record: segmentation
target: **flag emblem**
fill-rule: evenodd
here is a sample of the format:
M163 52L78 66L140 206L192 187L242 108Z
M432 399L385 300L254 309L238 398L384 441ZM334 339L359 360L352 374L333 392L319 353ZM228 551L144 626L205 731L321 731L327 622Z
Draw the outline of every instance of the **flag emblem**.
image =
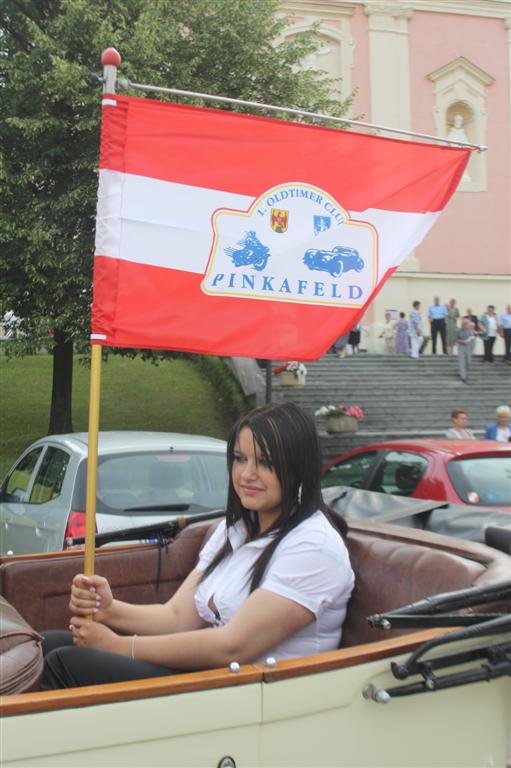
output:
M331 225L331 217L319 215L315 215L313 218L314 234L318 235L330 229Z
M284 233L287 231L289 218L289 210L284 210L272 208L271 211L271 227L274 232L279 233Z
M229 247L225 248L225 253L229 256L236 267L240 267L249 265L254 269L261 272L266 266L270 255L269 248L259 241L254 230L250 230L245 232L235 247Z
M218 209L212 216L213 240L208 264L201 288L208 295L321 305L360 307L368 300L375 287L378 267L378 238L375 228L368 221L352 220L343 206L325 190L307 183L285 183L267 190L244 211L225 208ZM325 220L323 231L314 234L316 219ZM276 208L274 204L285 200L287 209ZM291 216L294 226L287 227ZM272 225L268 228L268 214Z

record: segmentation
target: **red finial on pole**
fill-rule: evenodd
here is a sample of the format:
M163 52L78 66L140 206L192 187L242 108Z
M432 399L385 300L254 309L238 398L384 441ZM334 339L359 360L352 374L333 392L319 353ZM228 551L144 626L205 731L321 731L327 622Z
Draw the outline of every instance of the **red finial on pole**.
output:
M101 64L104 66L110 65L112 66L119 67L121 63L121 57L118 51L113 47L109 47L104 49L101 55Z

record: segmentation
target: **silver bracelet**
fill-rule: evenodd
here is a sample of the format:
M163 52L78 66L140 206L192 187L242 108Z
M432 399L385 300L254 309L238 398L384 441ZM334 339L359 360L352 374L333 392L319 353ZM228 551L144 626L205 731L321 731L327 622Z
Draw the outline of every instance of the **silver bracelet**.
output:
M134 660L135 658L135 639L137 638L137 634L133 634L131 640L131 659Z

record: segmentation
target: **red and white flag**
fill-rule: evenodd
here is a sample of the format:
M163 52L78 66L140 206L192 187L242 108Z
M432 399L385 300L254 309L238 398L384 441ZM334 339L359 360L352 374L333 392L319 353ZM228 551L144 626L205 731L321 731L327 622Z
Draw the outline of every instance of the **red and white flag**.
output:
M91 339L106 346L168 349L221 355L279 359L315 360L342 334L355 324L380 287L429 230L455 190L469 158L470 150L363 135L346 131L118 95L105 96L103 107Z

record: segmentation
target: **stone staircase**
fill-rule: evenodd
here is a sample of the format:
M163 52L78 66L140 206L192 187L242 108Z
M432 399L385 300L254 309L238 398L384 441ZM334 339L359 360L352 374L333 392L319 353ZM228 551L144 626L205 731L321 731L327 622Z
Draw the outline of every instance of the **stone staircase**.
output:
M464 408L469 416L469 425L479 437L483 436L484 425L494 420L496 406L511 403L511 367L503 363L500 357L492 364L482 362L482 356L474 356L467 386L459 380L456 357L424 355L416 360L403 356L362 354L341 359L329 353L316 362L306 364L308 372L305 387L280 387L277 377L273 378L272 401L293 401L312 413L324 404L360 405L365 413L365 419L360 421L357 433L350 435L327 435L323 417L316 417L324 461L352 448L386 439L420 437L441 437L450 425L450 412L455 407Z

